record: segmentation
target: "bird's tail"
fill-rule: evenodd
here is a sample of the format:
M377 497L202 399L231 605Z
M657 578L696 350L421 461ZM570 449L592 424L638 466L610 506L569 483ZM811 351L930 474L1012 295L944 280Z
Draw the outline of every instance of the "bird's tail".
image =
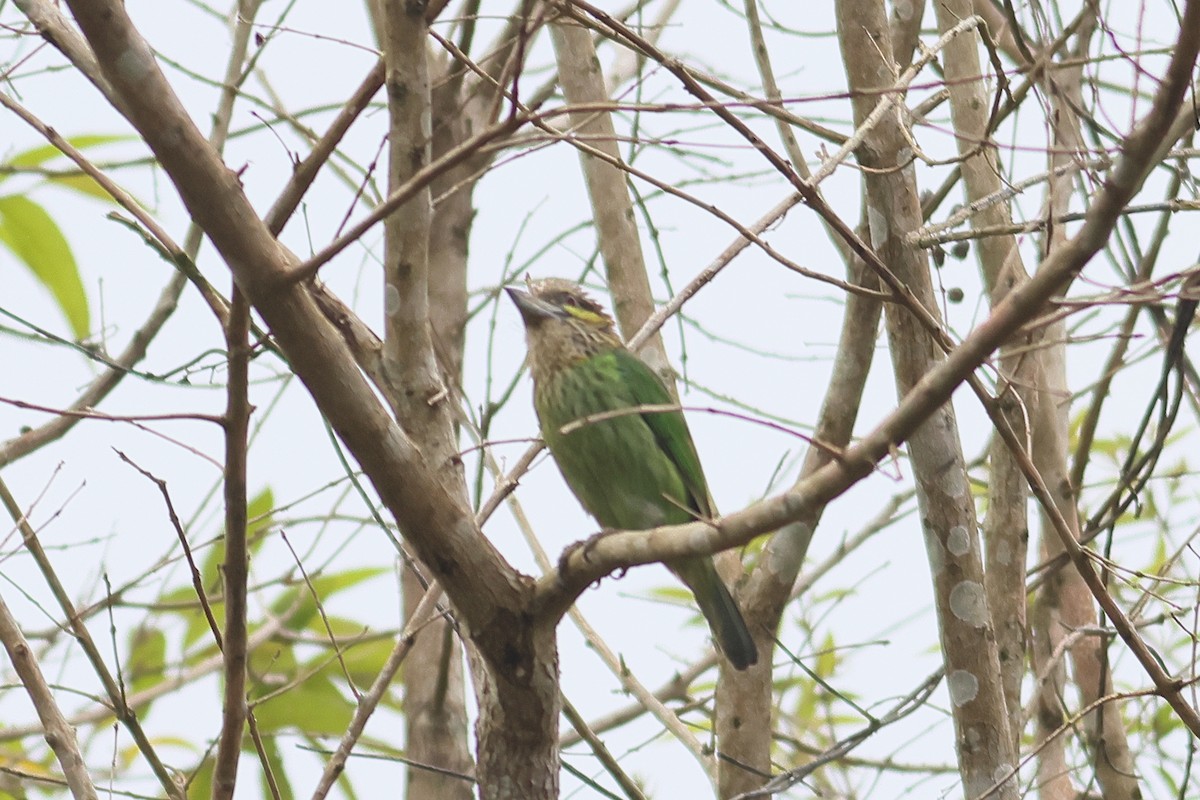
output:
M691 590L704 617L709 625L719 649L736 669L744 670L757 662L757 649L733 597L717 572L713 561L708 558L695 558L669 564L670 567Z

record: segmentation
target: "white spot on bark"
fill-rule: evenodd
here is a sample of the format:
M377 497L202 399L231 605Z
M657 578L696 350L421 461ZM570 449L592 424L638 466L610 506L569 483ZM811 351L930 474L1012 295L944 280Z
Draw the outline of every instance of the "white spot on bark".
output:
M384 291L384 310L385 316L390 317L399 312L400 306L400 299L398 290L392 284L386 284Z
M978 694L979 686L979 681L973 674L965 670L956 670L948 676L948 685L951 701L956 707L960 707L974 700Z
M132 81L140 81L150 70L150 63L145 53L127 50L116 59L115 65L118 72L126 79Z
M924 534L928 559L931 571L935 576L943 570L945 560L942 546L936 535L926 530Z
M966 788L968 797L998 797L1017 796L1017 786L1013 766L1009 763L1000 763L994 769L990 777L983 774L973 774ZM977 733L974 737L968 736L968 739L978 740L980 738ZM994 790L996 786L1007 787L1007 792L1004 787L998 791Z
M867 215L872 247L877 249L882 248L888 238L889 230L888 222L885 215L872 205L868 205L867 210Z
M1008 565L1012 562L1013 554L1011 546L1008 541L1000 541L996 547L993 554L996 562L1001 565Z
M942 474L941 489L949 498L959 498L966 494L969 490L969 488L964 471L952 465L951 467Z
M708 530L699 530L689 535L688 540L688 546L690 550L699 551L708 543Z
M634 538L631 549L634 555L640 558L646 555L650 549L650 536L639 536Z
M802 523L796 523L788 527L788 535L771 539L765 550L768 559L767 563L773 574L777 575L788 566L801 559L803 548L811 538L812 531L809 525Z
M951 590L949 600L951 612L959 619L975 627L983 627L986 623L986 605L984 588L980 583L973 581L961 581Z
M968 553L971 547L971 538L969 532L965 526L958 525L951 528L947 540L947 549L954 555L960 557Z

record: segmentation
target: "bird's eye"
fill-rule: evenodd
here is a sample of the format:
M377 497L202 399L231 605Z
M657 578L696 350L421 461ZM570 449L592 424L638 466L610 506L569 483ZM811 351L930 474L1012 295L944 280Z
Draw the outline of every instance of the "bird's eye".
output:
M539 297L546 302L560 309L575 318L591 324L603 324L607 319L602 306L582 292L559 288L554 289L540 293Z
M594 314L598 314L602 313L602 307L596 302L587 296L578 294L567 294L565 298L565 304L573 307L579 310L588 312Z

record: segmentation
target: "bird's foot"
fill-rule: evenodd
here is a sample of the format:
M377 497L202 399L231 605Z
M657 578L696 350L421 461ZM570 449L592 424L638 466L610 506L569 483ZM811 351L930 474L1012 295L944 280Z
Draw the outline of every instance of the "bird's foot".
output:
M602 529L602 530L582 541L578 541L568 546L561 554L558 565L558 572L561 580L565 582L570 568L570 562L575 553L582 550L579 556L585 564L589 561L590 552L601 538L613 532L613 529Z

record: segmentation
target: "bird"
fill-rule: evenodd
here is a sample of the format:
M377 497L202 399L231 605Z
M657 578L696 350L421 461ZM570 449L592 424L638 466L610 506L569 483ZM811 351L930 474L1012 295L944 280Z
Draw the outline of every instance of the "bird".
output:
M713 518L717 515L697 452L683 415L660 377L622 342L604 308L573 282L558 278L545 278L527 283L528 289L505 287L523 318L535 407L542 436L567 485L587 512L605 529L638 530ZM757 662L757 648L734 599L709 556L670 559L664 564L691 590L721 652L734 668L743 671Z

